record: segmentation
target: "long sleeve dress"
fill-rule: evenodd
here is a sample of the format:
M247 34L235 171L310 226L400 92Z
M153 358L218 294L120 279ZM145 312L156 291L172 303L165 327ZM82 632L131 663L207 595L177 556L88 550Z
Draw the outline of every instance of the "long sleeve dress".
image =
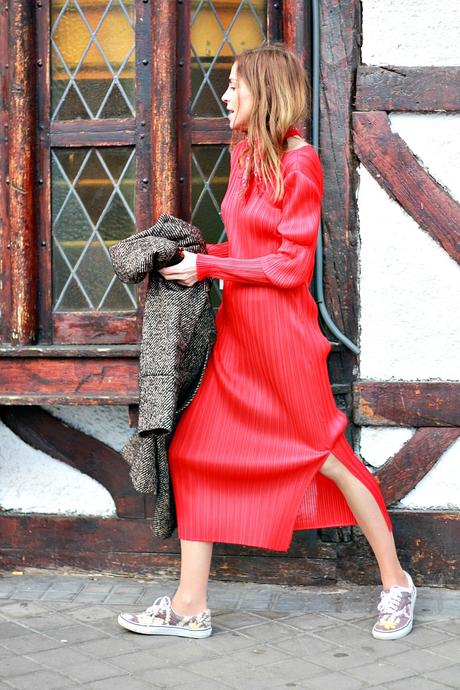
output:
M185 540L234 543L283 551L288 550L294 530L356 524L356 520L337 485L318 471L332 452L374 496L391 531L392 527L378 483L355 454L344 435L348 417L336 407L328 376L327 359L331 345L318 326L318 308L308 288L312 278L323 188L322 166L314 148L309 145L282 153L281 166L285 187L284 199L276 203L252 176L245 199L240 194L243 173L238 164L242 141L232 151L229 184L221 208L229 241L207 247L209 254L197 255L198 279L209 277L224 279L222 301L216 315L217 338L203 378L193 401L182 413L168 449L169 460L177 513L179 537Z

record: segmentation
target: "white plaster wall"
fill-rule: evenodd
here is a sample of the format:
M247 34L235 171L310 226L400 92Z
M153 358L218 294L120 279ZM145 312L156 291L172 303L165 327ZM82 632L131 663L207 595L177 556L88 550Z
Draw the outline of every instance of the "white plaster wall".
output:
M398 65L402 66L433 65L454 65L459 63L460 3L456 0L382 0L362 0L362 17L363 29L362 62L369 65Z
M393 457L412 436L416 430L412 428L404 428L394 427L390 428L374 427L362 427L360 437L358 451L362 459L375 470L382 466L389 458Z
M73 515L114 516L116 512L114 502L108 491L96 481L73 468L27 445L4 425L0 423L0 509L20 513L43 513ZM128 424L128 408L124 406L63 406L44 406L44 409L70 426L96 438L118 451L133 433Z
M96 515L104 517L116 515L114 502L108 491L93 479L33 448L27 445L0 421L0 509L17 513L43 513L73 515Z
M458 321L458 305L460 301L460 267L399 205L390 198L364 167L360 166L359 172L360 180L358 194L360 237L360 272L359 281L360 303L360 377L366 379L393 380L460 380L460 331Z

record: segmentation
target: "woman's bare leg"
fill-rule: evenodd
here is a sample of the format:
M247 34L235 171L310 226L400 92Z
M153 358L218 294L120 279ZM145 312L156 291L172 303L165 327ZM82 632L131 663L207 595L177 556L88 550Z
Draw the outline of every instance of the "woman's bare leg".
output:
M179 586L172 600L172 607L179 615L192 615L200 613L207 608L207 592L210 567L213 546L213 542L202 542L181 540L181 572Z
M383 586L386 590L393 585L407 586L407 580L398 558L392 533L388 528L379 506L371 493L334 455L330 454L320 471L335 483L344 495L350 508L369 543L375 555L380 571Z

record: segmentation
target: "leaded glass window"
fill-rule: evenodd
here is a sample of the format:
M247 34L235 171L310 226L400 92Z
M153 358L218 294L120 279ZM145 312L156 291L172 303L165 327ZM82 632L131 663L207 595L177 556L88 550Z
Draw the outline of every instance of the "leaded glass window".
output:
M122 284L114 275L108 249L114 243L133 233L135 226L133 205L134 199L134 148L111 147L100 149L54 149L52 155L53 274L53 301L55 311L136 309L136 298L133 286Z
M135 55L134 32L134 0L52 0L51 55L52 120L64 120L82 118L90 119L97 118L129 117L134 115L134 66Z
M260 45L266 36L267 18L267 3L262 0L227 1L219 0L192 0L191 32L192 72L192 90L191 115L199 117L217 117L226 115L225 107L220 97L227 88L228 74L235 56L244 50Z
M224 239L224 229L220 212L220 206L227 186L229 163L228 147L223 145L215 146L193 146L192 151L192 222L199 227L205 229L208 242L218 243Z
M54 313L70 312L133 311L137 310L137 291L131 286L122 284L114 274L108 250L111 245L135 232L135 196L136 150L134 146L109 145L117 128L116 121L121 118L126 122L134 123L135 109L135 0L51 0L50 66L51 78L50 121L61 126L80 121L79 132L82 143L90 137L98 120L107 123L107 131L97 136L100 140L96 146L51 146L51 197L53 249L52 256L52 303Z

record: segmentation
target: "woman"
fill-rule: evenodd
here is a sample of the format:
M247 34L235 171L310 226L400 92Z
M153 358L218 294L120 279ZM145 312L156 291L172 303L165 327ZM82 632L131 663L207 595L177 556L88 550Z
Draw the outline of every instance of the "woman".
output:
M416 591L410 575L401 568L395 549L391 522L375 478L358 459L344 436L347 418L335 405L328 376L327 359L331 346L318 327L318 308L307 287L312 279L323 186L321 163L315 149L303 140L294 125L306 117L310 86L299 59L281 44L252 49L238 56L232 67L228 87L222 98L227 107L230 129L245 136L231 150L231 173L221 209L229 241L207 246L208 255L185 252L182 263L160 270L164 278L188 286L207 277L224 279L223 299L216 316L217 340L198 392L179 420L169 448L170 469L176 503L182 557L180 583L172 600L163 596L143 613L119 615L120 625L140 633L204 637L211 634L211 618L207 603L207 588L213 541L287 551L293 530L359 524L375 553L383 582L378 619L371 632L379 639L395 639L411 631Z

